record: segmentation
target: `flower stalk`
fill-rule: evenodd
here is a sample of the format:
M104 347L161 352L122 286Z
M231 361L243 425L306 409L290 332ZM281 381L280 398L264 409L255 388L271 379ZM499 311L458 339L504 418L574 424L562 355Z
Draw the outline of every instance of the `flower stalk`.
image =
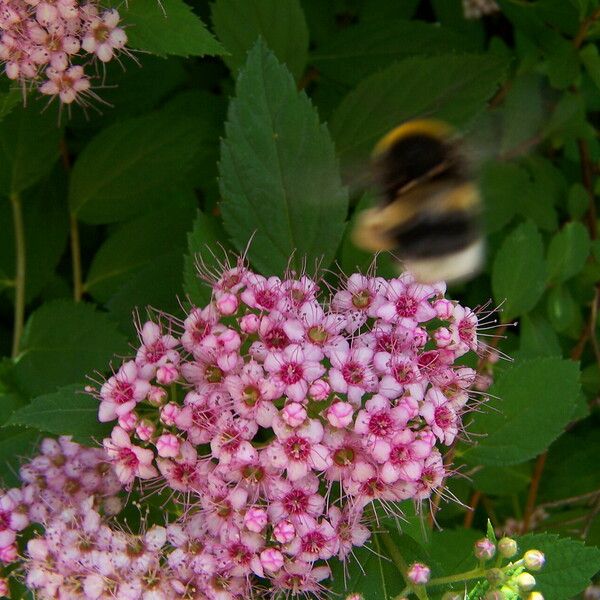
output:
M12 352L13 359L18 355L20 347L20 340L23 332L25 312L26 257L26 249L25 234L22 210L21 198L18 193L13 193L9 196L12 208L14 230L15 246L15 288L14 311L14 322Z

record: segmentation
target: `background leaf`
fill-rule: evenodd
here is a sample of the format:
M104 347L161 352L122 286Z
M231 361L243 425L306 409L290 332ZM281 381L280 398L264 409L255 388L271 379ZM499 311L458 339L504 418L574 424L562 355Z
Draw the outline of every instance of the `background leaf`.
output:
M579 272L582 268L590 252L590 238L587 230L581 223L575 222L566 224L564 228L553 237L549 245L547 259L549 280L555 282L564 282Z
M114 324L103 314L90 305L65 301L48 302L32 314L27 323L21 345L21 352L15 365L15 376L20 387L27 393L34 396L54 391L57 387L81 380L95 369L104 368L115 354L123 353L125 349L125 339L118 333Z
M212 20L216 34L230 53L223 58L225 62L234 73L245 63L248 50L254 45L258 37L262 37L280 62L284 63L296 79L302 75L307 60L309 37L308 31L302 8L298 0L218 0L211 5Z
M110 435L112 425L98 422L97 417L99 401L83 392L84 384L74 384L60 388L55 392L36 397L30 404L13 413L9 421L9 425L19 425L35 429L40 432L49 433L57 435L71 435L75 441L87 445L95 446L105 437Z
M494 259L492 274L492 286L495 300L497 304L502 304L502 318L505 322L534 308L541 296L545 288L546 268L544 257L543 242L541 236L533 223L527 222L518 226L505 239Z
M509 465L519 463L534 457L545 450L553 440L557 438L571 417L580 391L579 370L576 363L555 357L523 361L502 373L490 389L490 394L493 399L484 410L473 417L473 424L468 428L471 433L485 435L480 441L465 450L464 455L470 462L476 461L485 465Z
M124 21L128 25L127 32L130 47L137 49L147 51L160 56L172 55L189 56L220 55L224 53L224 49L208 30L200 18L194 15L190 7L182 0L163 0L159 3L152 0L135 0L123 6L118 5Z
M224 225L238 249L243 250L252 235L256 234L249 251L249 256L258 269L266 273L282 273L294 251L296 267L305 256L309 265L324 256L323 266L329 265L341 240L347 208L347 194L340 181L333 147L325 126L319 123L317 114L304 94L297 92L292 77L260 41L249 54L248 61L237 80L236 97L230 104L225 138L221 147L220 182Z

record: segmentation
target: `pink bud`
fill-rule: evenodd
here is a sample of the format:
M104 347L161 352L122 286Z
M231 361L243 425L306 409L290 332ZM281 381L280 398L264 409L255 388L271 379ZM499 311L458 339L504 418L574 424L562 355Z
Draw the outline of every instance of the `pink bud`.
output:
M224 294L217 300L216 305L217 308L220 313L227 316L233 314L237 311L239 303L238 299L236 295L229 293Z
M168 385L177 379L178 375L178 372L175 366L169 363L157 368L156 377L157 382L164 385Z
M219 345L223 347L226 352L233 352L239 349L241 345L241 340L239 335L234 329L228 329L218 336L218 341Z
M434 332L433 336L437 346L440 348L444 348L450 344L452 340L452 336L449 330L445 327L441 327Z
M5 547L0 548L0 562L9 563L14 562L17 558L17 550L16 545L13 544Z
M160 415L160 419L165 425L170 426L175 425L175 420L179 414L180 410L179 406L173 403L167 403L162 409Z
M496 546L492 541L487 538L483 538L475 542L474 547L474 553L476 557L480 560L486 561L492 559L496 552Z
M284 562L284 558L281 552L274 548L267 548L261 552L260 557L260 561L264 569L271 572L277 572L283 566Z
M437 317L444 320L448 320L452 315L454 310L454 306L452 302L446 299L439 299L432 305L436 313Z
M267 524L268 520L267 514L265 510L257 508L250 508L246 513L244 517L244 524L248 530L256 533L260 533L264 528Z
M123 428L126 432L131 432L135 429L138 420L136 415L132 411L119 417L118 422L119 426Z
M275 539L279 542L283 544L289 542L295 537L296 533L294 525L288 521L280 521L274 528L273 532Z
M321 379L317 379L311 385L308 392L310 397L315 400L320 401L327 399L330 393L331 389L329 384L325 381Z
M334 402L327 410L326 415L327 419L332 426L333 427L343 429L352 423L354 408L350 403L344 402Z
M424 564L420 563L413 563L410 567L407 573L407 578L411 583L416 584L425 584L429 581L430 575L430 568Z
M291 402L286 405L282 411L281 415L283 420L287 424L291 427L299 427L305 421L307 417L307 413L303 406L296 402Z
M0 578L0 597L9 597L10 593L8 582L9 581L5 578Z
M424 346L427 342L429 338L427 331L421 327L417 327L413 332L413 341L416 346L420 347Z
M259 327L260 320L258 316L254 314L248 314L240 319L239 324L241 331L247 334L252 334L257 332Z
M152 405L157 407L163 404L167 396L167 391L157 386L151 386L148 396L148 400Z
M136 434L139 439L143 441L147 441L151 439L155 431L155 427L154 424L146 420L142 420L136 428Z
M156 447L158 452L158 455L164 458L172 458L176 457L179 453L180 449L180 441L178 437L172 434L162 434L158 439L156 443Z

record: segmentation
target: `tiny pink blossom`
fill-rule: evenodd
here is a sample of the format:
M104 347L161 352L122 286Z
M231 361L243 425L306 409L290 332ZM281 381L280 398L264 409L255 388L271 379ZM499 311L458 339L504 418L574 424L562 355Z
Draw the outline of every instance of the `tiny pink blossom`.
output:
M178 371L176 367L172 364L168 363L157 368L156 377L157 382L163 385L168 385L177 379L178 375Z
M330 385L325 381L321 379L316 379L310 386L308 392L309 397L314 400L318 401L322 401L328 398L331 390Z
M264 509L256 508L249 508L244 517L244 524L247 529L256 533L260 533L264 528L267 524L268 520L267 513Z
M155 454L150 450L139 447L132 444L128 434L121 428L117 426L113 430L110 438L106 438L103 443L109 457L114 458L116 473L120 481L125 484L131 483L136 476L142 479L149 479L157 476L158 472L152 463Z
M226 316L233 315L238 310L239 302L237 296L234 294L229 293L222 296L216 301L216 306L218 310L221 314Z
M291 522L287 521L280 521L274 528L273 532L275 539L279 542L283 544L290 542L296 535L296 531L294 526Z
M129 413L124 414L118 418L118 425L124 429L125 431L130 432L134 431L138 423L138 419L136 414L132 412L127 412Z
M283 555L280 551L275 548L269 548L262 551L260 555L260 560L263 567L265 571L269 572L274 573L278 571L282 568L284 563L284 559Z
M160 414L160 418L161 422L168 426L174 425L179 414L181 410L177 404L173 403L169 403L162 407Z
M258 315L252 313L248 314L241 318L240 323L240 328L244 333L249 334L253 334L257 332L259 327L260 320Z
M294 428L299 427L307 419L307 413L303 405L296 402L291 402L285 406L281 413L281 417L286 424Z
M146 419L142 419L136 427L135 429L136 435L140 440L145 441L149 441L154 435L156 428L154 424Z
M414 584L421 585L428 583L430 576L430 569L426 564L414 562L409 568L407 572L407 578L410 582Z
M179 453L181 443L179 438L172 434L162 434L156 442L156 446L159 456L165 458L171 458L176 457Z
M326 413L327 420L328 420L332 427L339 428L341 429L349 426L353 420L354 408L351 403L341 402L334 402L328 409Z

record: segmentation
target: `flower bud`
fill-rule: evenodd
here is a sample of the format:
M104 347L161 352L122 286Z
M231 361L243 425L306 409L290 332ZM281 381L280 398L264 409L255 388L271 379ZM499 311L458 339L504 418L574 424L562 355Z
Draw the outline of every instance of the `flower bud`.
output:
M180 411L180 407L172 402L165 405L161 410L160 415L160 419L165 425L170 426L175 425L175 421Z
M258 315L254 314L247 314L241 318L239 322L241 331L247 334L252 334L257 332L259 327L260 321Z
M275 539L279 542L283 544L289 542L295 537L296 533L295 529L292 523L288 521L280 521L274 528L273 532Z
M343 429L352 423L354 410L353 406L349 403L345 402L335 402L327 409L326 416L332 427Z
M544 600L544 598L542 594L540 592L534 591L535 592L531 592L527 597L527 600Z
M409 581L414 584L425 584L429 581L430 577L430 568L426 565L422 563L413 563L408 570L406 575L408 580Z
M440 299L435 301L433 305L437 317L444 320L447 320L451 317L454 310L454 304L450 301L446 299Z
M325 380L319 379L315 380L309 388L309 395L312 399L317 401L321 401L325 400L329 396L331 389L329 384Z
M128 412L119 417L118 422L119 426L129 433L133 431L136 427L137 423L137 417L133 412Z
M226 316L234 314L238 310L239 301L236 295L230 293L226 293L219 298L216 302L216 306L218 310L221 314Z
M528 570L535 571L539 571L543 566L545 562L545 555L538 550L533 549L529 550L525 553L523 558L525 566Z
M495 545L492 541L487 538L483 538L474 543L474 553L476 557L480 560L486 561L491 559L495 555L496 549Z
M519 574L516 579L516 583L520 592L527 592L531 590L535 587L536 583L535 579L530 573L524 572Z
M506 600L507 596L501 591L500 590L496 590L494 591L489 591L485 594L484 599L485 600Z
M8 584L8 580L5 578L0 578L0 597L9 597L10 593L9 585Z
M250 508L246 513L244 517L244 524L248 530L256 533L260 533L264 528L267 524L268 520L267 514L265 510L257 508Z
M284 422L291 427L299 427L305 421L307 417L307 413L303 406L296 402L292 402L287 404L282 411L281 416Z
M172 364L168 363L157 368L156 377L157 382L164 385L168 385L177 379L178 375L177 368Z
M157 407L162 405L167 397L167 391L160 387L156 386L151 386L150 390L148 394L148 400L151 405Z
M485 575L487 580L491 586L497 586L502 584L505 579L505 575L501 568L493 568L488 570Z
M499 540L498 545L498 550L502 557L507 559L511 558L516 555L518 549L517 542L513 539L508 537L504 537Z
M149 421L144 419L137 426L135 431L138 438L143 441L147 441L151 439L155 431L155 425Z
M179 453L180 449L180 439L176 436L172 434L162 434L156 442L156 446L159 456L163 458L172 458L176 457Z
M273 572L280 570L284 563L284 558L281 552L274 548L267 548L261 552L260 557L260 561L263 567L266 571Z

